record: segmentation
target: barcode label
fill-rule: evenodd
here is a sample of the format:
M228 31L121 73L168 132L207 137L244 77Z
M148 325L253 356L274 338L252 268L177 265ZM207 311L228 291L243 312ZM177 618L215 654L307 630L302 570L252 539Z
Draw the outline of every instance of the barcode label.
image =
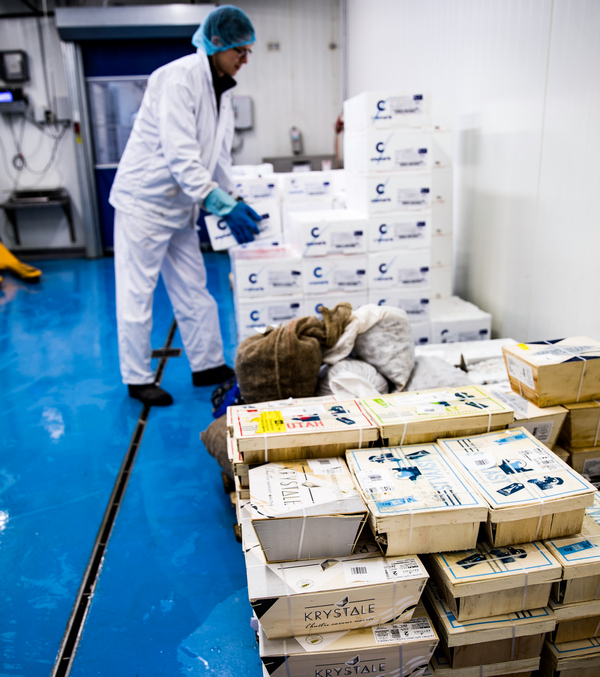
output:
M425 576L424 572L421 568L417 560L412 558L408 559L396 560L385 564L385 575L388 580L392 580L416 578L420 578Z
M400 642L405 642L418 639L434 639L436 636L428 618L418 618L404 623L373 627L374 640L379 644L383 643Z
M530 463L534 466L545 471L551 471L562 470L563 468L558 458L550 451L546 452L542 449L532 448L534 449L526 449L521 451L521 455Z
M361 566L357 566L359 567L352 567L351 570L352 574L356 575L365 574L367 573L367 567Z
M357 472L357 478L360 485L366 493L377 494L395 491L395 486L389 475L386 471L381 471L377 473L368 470Z
M343 561L344 574L347 584L356 583L382 583L386 581L383 560L380 558L372 558L367 559L359 559L359 561Z
M329 459L309 459L308 462L310 468L315 475L328 475L339 474L343 472L342 464L339 458L333 458Z
M548 442L551 436L552 431L553 427L553 421L547 421L549 422L535 423L536 424L529 422L521 423L522 427L524 427L531 432L536 439L543 443Z

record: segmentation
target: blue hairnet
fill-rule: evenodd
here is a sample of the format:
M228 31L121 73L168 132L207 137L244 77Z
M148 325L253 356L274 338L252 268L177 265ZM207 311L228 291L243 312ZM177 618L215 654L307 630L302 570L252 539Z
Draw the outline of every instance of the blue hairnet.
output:
M192 38L192 44L198 48L202 47L208 55L255 42L255 34L253 26L248 16L240 9L231 5L223 5L213 10L199 27Z

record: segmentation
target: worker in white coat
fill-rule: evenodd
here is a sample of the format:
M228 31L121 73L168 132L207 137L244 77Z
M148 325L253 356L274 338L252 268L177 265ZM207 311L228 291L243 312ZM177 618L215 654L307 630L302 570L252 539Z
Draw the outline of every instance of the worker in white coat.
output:
M146 404L163 406L173 403L171 395L155 384L151 364L152 301L158 277L162 273L192 372L193 385L200 386L221 384L233 376L233 370L225 364L216 302L206 289L206 273L195 225L200 206L225 220L239 243L250 242L258 231L259 215L236 198L231 174L234 119L229 90L236 84L233 77L247 60L255 36L251 20L238 8L225 5L213 10L191 39L198 51L163 66L150 75L142 103L118 168L110 196L115 212L114 244L118 340L121 375L130 395Z

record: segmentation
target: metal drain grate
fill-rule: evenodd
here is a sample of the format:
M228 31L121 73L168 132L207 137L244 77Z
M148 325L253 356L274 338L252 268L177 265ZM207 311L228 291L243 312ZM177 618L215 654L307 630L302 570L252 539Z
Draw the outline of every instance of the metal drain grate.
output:
M101 570L105 551L122 501L145 430L148 418L150 407L145 404L136 425L129 446L118 474L93 547L92 554L88 563L54 666L51 677L67 677L71 669L72 665ZM155 383L160 384L169 357L173 357L171 346L177 326L173 320L164 347L159 351L152 351L163 353L155 375Z

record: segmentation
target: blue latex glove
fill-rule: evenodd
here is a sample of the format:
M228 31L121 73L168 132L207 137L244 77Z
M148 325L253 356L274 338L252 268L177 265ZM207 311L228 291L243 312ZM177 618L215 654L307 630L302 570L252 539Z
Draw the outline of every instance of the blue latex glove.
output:
M222 217L229 227L236 240L240 245L254 240L254 235L258 235L260 231L256 223L263 219L251 208L243 202L237 202L235 206L230 213L226 214Z

